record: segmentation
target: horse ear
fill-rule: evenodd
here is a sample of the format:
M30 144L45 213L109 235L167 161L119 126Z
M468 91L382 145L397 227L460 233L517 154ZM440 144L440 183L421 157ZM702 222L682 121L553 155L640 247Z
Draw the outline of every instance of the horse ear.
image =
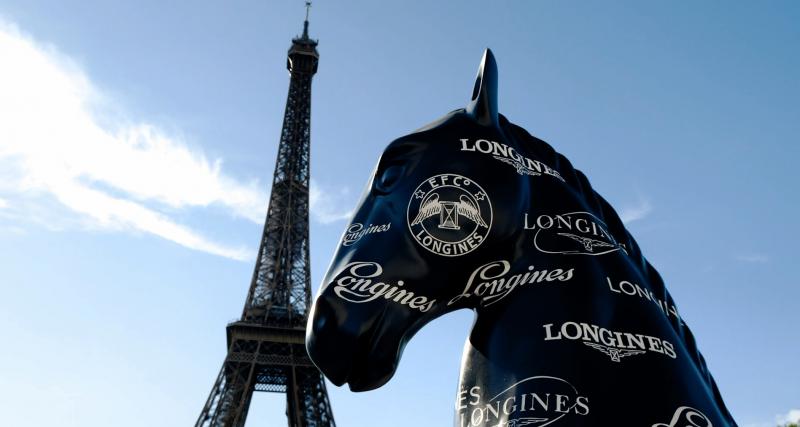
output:
M470 102L466 108L466 113L473 117L482 125L499 127L497 99L497 83L498 77L497 64L491 50L487 48L485 51L479 68Z

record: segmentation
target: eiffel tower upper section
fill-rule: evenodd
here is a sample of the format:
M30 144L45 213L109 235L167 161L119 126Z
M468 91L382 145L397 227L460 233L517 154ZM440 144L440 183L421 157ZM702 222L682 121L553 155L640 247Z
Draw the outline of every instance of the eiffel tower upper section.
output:
M289 427L335 427L323 377L310 360L305 349L305 327L310 299L309 233L309 176L311 83L318 64L317 41L308 37L308 3L303 35L293 39L288 54L287 67L290 73L290 83L268 210L254 272L241 319L226 326L228 353L195 427L244 427L253 393L257 391L284 392L287 399L286 414Z
M261 238L257 262L241 318L243 322L279 327L301 327L305 325L310 299L309 232L310 116L311 88L312 77L317 71L319 55L316 49L317 42L308 36L308 21L306 19L302 36L294 38L288 53L287 66L291 77L267 217Z

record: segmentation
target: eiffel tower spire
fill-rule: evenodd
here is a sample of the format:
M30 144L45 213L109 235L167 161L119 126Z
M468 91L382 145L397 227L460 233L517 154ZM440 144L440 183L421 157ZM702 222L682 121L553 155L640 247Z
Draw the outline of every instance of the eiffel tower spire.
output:
M253 275L240 320L227 325L228 354L207 401L196 423L196 427L244 427L253 391L281 392L286 394L288 426L293 427L322 427L335 426L323 378L306 353L304 342L310 297L309 220L310 108L312 76L316 73L319 58L316 41L308 36L308 10L311 2L306 2L306 17L302 36L294 38L288 52L287 65L290 75L290 83L268 210Z

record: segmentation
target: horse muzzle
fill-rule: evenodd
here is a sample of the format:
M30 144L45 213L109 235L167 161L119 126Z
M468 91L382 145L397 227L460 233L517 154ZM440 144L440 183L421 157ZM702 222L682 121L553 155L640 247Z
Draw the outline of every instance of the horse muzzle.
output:
M387 325L382 320L382 315L375 316L365 321L357 312L360 307L356 308L335 299L331 299L321 295L314 303L307 327L306 338L306 347L311 360L334 385L341 386L347 383L351 391L366 391L378 388L386 383L393 375L397 367L398 349L399 343L392 344L388 333L382 329Z

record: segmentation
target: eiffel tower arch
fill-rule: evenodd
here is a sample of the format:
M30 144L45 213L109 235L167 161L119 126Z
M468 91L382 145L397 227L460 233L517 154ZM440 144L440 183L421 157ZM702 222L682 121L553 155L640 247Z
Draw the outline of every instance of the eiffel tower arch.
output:
M196 427L244 427L253 393L257 391L285 393L287 401L286 412L289 427L326 427L335 425L323 378L306 353L304 338L310 300L309 226L310 107L312 77L316 73L319 57L316 47L318 42L308 36L308 8L302 36L294 38L288 52L287 65L291 77L268 210L254 272L241 318L226 326L228 352L207 400L196 422Z

